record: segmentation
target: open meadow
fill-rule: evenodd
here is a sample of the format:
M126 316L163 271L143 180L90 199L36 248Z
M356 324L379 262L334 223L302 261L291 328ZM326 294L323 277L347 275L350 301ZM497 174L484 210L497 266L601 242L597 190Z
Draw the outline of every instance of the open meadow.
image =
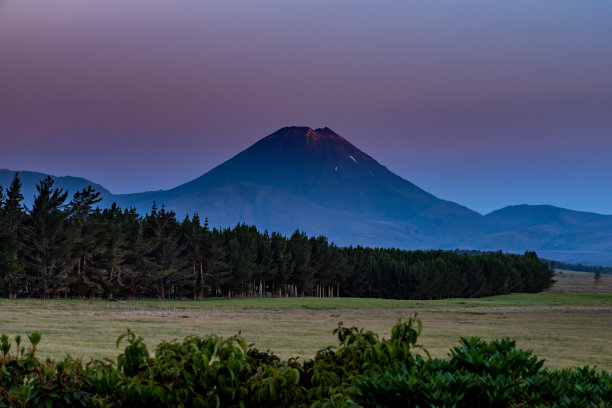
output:
M408 301L345 298L325 299L317 298L245 299L190 301L135 301L125 302L50 300L0 300L0 333L11 336L37 331L42 332L42 341L39 347L41 357L63 358L67 354L84 359L114 357L120 352L115 346L115 339L129 327L144 338L150 350L162 340L181 339L188 335L202 335L212 333L225 337L241 332L247 341L262 349L271 349L282 358L299 356L303 359L312 357L316 351L336 343L332 331L341 321L344 326L355 326L371 330L388 338L392 326L401 318L408 318L416 313L423 322L422 344L435 356L444 357L450 348L457 345L460 336L479 336L488 340L507 336L517 341L518 347L532 350L551 367L596 365L601 369L612 371L612 275L603 275L600 283L595 287L592 274L565 272L556 276L557 282L549 292L537 294L515 294L485 298Z

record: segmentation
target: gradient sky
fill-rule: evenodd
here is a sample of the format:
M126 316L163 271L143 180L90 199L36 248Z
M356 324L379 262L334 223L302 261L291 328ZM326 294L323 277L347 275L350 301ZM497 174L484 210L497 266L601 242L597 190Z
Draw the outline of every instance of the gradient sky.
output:
M612 0L454 0L378 1L344 0L0 0L0 168L22 169L89 178L117 193L169 188L195 178L284 125L330 127L391 170L436 195L485 213L510 204L548 204L612 215Z

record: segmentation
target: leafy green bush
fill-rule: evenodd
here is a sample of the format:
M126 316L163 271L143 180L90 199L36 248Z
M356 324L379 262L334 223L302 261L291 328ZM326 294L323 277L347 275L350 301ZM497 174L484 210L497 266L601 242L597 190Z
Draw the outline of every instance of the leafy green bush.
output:
M88 381L84 374L84 370L81 362L68 357L62 361L56 363L52 361L40 362L35 356L37 346L41 339L40 333L35 332L28 336L30 343L30 348L21 347L21 336L15 336L16 351L12 356L10 352L11 346L6 335L0 336L0 349L2 353L0 361L0 407L86 407L91 397L90 393L85 390L88 386Z
M583 368L556 370L542 369L544 360L539 360L529 351L517 350L515 342L508 339L485 342L477 337L461 338L460 345L452 349L448 360L434 359L417 359L416 364L402 366L395 370L388 370L370 375L358 380L356 386L357 401L364 406L395 407L442 406L465 407L595 407L612 406L611 380L609 373L596 371L587 367Z
M339 326L335 331L339 342L337 347L321 350L311 359L301 363L296 359L282 361L269 351L262 351L250 346L239 335L224 339L211 335L202 337L188 336L183 341L164 342L158 345L151 357L142 339L129 330L117 339L117 348L124 340L128 343L116 360L93 360L86 364L70 358L57 362L49 360L41 362L35 356L40 334L29 335L30 347L21 347L21 337L15 337L16 351L11 353L12 344L6 336L0 336L0 407L316 407L612 407L612 380L610 374L587 367L559 370L547 369L531 352L517 349L514 341L504 339L487 342L476 337L460 339L460 344L451 350L447 359L433 359L417 342L422 328L419 320L412 318L395 326L389 339L380 339L374 332Z

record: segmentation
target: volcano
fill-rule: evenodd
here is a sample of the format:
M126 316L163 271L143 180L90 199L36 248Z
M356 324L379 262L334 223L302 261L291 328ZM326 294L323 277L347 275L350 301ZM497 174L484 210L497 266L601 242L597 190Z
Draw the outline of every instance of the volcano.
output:
M134 205L139 209L150 208L153 201L172 209L180 216L196 212L214 226L234 225L239 222L256 225L260 228L290 234L298 229L313 235L324 235L340 245L400 246L413 248L450 247L466 239L480 235L486 228L487 220L479 214L461 205L440 199L393 173L329 128L285 127L262 139L247 149L197 179L170 190L118 196L122 205Z

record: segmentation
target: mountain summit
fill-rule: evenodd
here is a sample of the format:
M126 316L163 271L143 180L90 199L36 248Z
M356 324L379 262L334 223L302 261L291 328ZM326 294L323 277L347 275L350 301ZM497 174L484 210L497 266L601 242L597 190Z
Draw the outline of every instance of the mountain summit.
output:
M394 174L340 136L328 128L313 130L307 127L285 127L264 138L236 156L197 179L175 189L176 193L194 192L224 184L245 183L275 187L310 200L325 207L346 211L374 212L383 215L402 215L407 209L414 210L435 202L435 197ZM405 195L409 200L402 203L389 201L389 195Z

